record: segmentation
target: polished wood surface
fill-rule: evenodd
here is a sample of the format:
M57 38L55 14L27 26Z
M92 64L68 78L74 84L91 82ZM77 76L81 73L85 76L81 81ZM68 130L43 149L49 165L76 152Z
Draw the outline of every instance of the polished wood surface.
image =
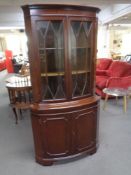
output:
M30 63L32 88L33 90L33 103L31 106L31 115L35 149L35 157L37 162L43 165L50 165L59 160L67 159L86 154L92 154L96 152L98 144L98 127L99 105L99 98L95 96L94 91L95 79L94 81L96 58L96 45L97 23L96 13L99 9L91 7L68 5L46 5L31 5L23 6L26 30L28 38L29 57Z
M98 145L98 139L97 135L98 131L98 127L99 105L99 98L95 97L91 97L90 99L84 99L72 102L68 102L62 103L62 105L58 104L55 106L54 104L46 105L42 104L36 105L38 104L32 106L32 123L34 138L36 157L36 161L40 163L45 165L49 165L58 160L62 160L66 158L71 158L85 154L92 154L96 152Z

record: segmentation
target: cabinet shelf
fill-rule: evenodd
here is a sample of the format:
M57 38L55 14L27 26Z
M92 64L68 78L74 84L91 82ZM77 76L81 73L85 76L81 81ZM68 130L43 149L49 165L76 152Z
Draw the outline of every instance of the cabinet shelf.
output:
M42 50L63 50L65 48L39 48L40 52Z
M62 72L56 73L54 72L50 72L52 73L41 73L41 77L43 77L50 76L48 77L55 76L62 76L66 73Z
M60 72L54 73L56 72L53 72L49 73L41 73L41 77L50 76L48 77L53 76L61 76L65 75L65 72ZM72 71L71 75L72 73L72 75L81 74L85 74L90 72L88 71L81 70L79 71Z
M70 49L88 49L90 48L84 47L73 47Z
M86 70L78 70L80 71L72 71L72 74L82 74L89 73L91 71L86 71L88 70L84 71Z

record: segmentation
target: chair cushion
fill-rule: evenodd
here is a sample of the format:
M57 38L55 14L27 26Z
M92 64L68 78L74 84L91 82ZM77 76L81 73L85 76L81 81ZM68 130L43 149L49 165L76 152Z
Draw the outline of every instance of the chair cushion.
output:
M96 86L101 89L105 88L106 87L107 79L108 81L108 76L96 76Z
M111 77L121 77L131 75L131 65L125 62L119 61L113 61L108 71L108 74L107 75Z
M107 70L112 62L112 59L106 58L101 58L97 60L98 64L97 65L97 69L102 70Z

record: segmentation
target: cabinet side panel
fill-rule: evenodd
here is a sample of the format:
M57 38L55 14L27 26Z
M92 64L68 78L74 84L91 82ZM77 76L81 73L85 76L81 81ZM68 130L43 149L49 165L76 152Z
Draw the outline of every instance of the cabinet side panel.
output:
M31 118L32 124L32 128L34 140L34 145L35 151L36 159L39 157L43 157L43 152L44 154L43 149L42 141L43 139L42 138L40 126L40 118L35 116L35 115L32 114Z

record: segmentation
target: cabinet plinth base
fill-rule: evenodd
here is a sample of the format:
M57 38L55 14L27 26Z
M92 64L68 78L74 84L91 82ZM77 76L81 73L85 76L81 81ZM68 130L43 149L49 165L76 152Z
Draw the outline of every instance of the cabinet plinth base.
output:
M49 166L53 165L54 161L53 160L49 160L43 159L40 157L38 157L40 158L36 157L36 162L40 164L45 166Z
M59 104L54 104L49 105L38 105L32 108L32 124L34 139L35 146L36 162L46 166L52 165L54 162L62 160L67 160L75 158L84 155L91 155L95 153L97 149L97 137L98 125L99 103L99 99L91 97L90 100L77 100L77 102L72 103L74 102L62 103L61 108L57 108L57 110L54 108L59 106ZM46 110L45 107L46 106Z
M37 163L38 163L45 166L50 166L59 161L68 160L66 161L70 160L69 161L74 159L75 158L80 158L84 156L90 156L96 153L97 149L97 147L93 147L93 148L85 152L80 153L78 154L65 157L50 159L45 159L41 157L37 157L35 158Z

